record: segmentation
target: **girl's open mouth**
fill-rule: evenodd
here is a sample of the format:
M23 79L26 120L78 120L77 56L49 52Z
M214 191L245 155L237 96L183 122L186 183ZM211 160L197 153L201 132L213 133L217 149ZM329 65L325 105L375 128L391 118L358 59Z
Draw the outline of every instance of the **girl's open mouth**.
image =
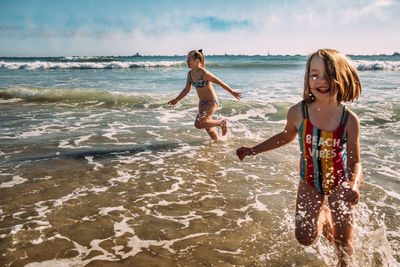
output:
M324 94L329 93L330 89L328 88L321 89L323 88L317 88L317 91L322 94Z

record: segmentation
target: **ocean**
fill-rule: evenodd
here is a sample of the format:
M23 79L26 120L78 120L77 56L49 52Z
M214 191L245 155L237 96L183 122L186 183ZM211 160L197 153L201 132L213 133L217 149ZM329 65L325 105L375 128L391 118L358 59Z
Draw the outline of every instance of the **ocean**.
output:
M213 85L221 103L213 118L229 120L229 132L222 142L212 142L206 132L193 126L197 114L198 99L194 89L173 109L166 104L178 95L185 86L187 70L186 56L0 58L0 265L8 266L331 266L336 264L335 247L321 237L310 248L299 245L294 236L294 213L299 173L299 149L297 140L281 148L239 161L234 152L239 146L258 144L283 129L288 108L302 99L304 72L307 56L206 56L206 68L244 96L240 102L220 87ZM400 99L400 55L350 56L360 76L363 88L362 95L353 103L346 104L359 116L361 123L361 153L364 177L361 187L361 199L355 210L354 259L357 266L398 266L400 262Z

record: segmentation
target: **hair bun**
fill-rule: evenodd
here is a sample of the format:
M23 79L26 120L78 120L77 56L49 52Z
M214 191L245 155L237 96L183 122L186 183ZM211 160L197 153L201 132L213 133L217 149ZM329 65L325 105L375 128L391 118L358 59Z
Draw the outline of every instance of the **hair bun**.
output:
M199 49L198 52L203 53L203 50L201 49Z

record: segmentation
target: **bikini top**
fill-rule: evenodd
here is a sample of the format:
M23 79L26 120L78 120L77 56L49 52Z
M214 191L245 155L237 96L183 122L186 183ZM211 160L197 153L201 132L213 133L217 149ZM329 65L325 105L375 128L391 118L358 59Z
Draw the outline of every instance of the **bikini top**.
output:
M194 83L192 79L191 74L192 71L190 71L189 74L190 83L195 87L197 88L201 87L205 87L209 82L210 81L204 81L202 78L202 74L196 83Z

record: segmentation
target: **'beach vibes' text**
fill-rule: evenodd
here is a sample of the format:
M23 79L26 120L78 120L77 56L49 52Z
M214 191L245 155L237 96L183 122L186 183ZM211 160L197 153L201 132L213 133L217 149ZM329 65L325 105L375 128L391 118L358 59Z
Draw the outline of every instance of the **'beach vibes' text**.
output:
M306 134L305 139L307 144L311 144L314 146L320 147L322 146L327 147L331 147L331 149L318 150L309 148L309 155L313 157L316 156L319 158L332 158L336 156L337 155L336 150L335 148L339 147L341 139L338 139L326 138L326 140L322 137L318 138L317 136L312 136L314 135Z

